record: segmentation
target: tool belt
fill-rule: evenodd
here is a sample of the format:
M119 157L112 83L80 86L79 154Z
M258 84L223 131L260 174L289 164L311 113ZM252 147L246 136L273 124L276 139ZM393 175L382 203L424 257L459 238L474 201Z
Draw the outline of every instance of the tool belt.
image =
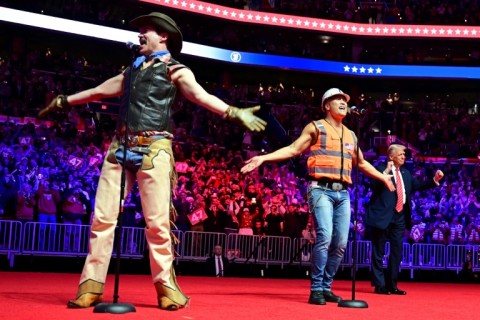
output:
M348 187L348 183L339 180L335 180L327 178L322 178L315 180L311 180L310 183L311 186L317 186L336 191L346 190Z

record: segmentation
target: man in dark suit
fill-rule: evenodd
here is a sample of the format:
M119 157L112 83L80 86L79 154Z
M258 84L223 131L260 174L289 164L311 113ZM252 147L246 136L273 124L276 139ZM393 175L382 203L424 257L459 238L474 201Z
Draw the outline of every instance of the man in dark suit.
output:
M221 245L217 244L214 248L214 255L206 259L206 274L211 276L222 277L229 274L228 273L229 260L223 255L223 249Z
M397 284L400 264L402 257L404 231L411 224L411 196L414 191L439 186L439 181L443 176L443 172L439 170L435 173L435 177L426 181L421 181L414 178L408 170L402 167L405 162L405 146L397 144L391 144L387 151L388 163L380 165L377 169L387 175L393 175L392 179L397 190L391 193L382 183L372 182L372 196L367 208L366 222L370 229L372 244L372 284L375 288L375 294L392 294L405 295L406 291L398 289ZM382 259L385 251L386 241L390 241L390 254L387 269L384 274Z

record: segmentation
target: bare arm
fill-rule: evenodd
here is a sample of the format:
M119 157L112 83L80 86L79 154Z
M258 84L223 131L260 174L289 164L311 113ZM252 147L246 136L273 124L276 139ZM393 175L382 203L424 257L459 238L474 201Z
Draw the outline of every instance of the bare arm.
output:
M185 68L174 71L171 76L173 81L177 86L182 94L189 100L204 107L213 112L223 115L229 106L224 102L220 99L215 96L210 94L197 82L193 73L190 69Z
M125 77L123 73L118 75L107 80L101 84L96 87L82 91L67 97L68 104L75 105L82 104L104 98L119 96L123 94L123 82Z
M260 166L263 162L268 161L280 161L292 158L298 156L311 146L313 140L316 134L316 130L314 124L310 123L303 130L301 134L293 143L288 146L279 149L271 153L263 155L253 157L246 161L246 165L241 168L241 172L244 173L249 172Z
M177 86L185 97L189 100L215 113L220 114L233 121L238 122L251 131L262 131L265 129L267 122L253 114L259 110L260 110L260 106L245 108L239 108L232 106L230 106L217 97L208 93L204 89L196 80L192 71L186 68L174 70L171 76L172 80Z
M96 87L85 90L72 95L68 96L61 94L56 97L49 103L47 107L39 111L38 115L40 118L44 117L51 112L55 110L59 110L67 107L70 105L77 105L82 104L104 98L119 96L123 93L123 89L124 73L118 75L107 80L101 84Z

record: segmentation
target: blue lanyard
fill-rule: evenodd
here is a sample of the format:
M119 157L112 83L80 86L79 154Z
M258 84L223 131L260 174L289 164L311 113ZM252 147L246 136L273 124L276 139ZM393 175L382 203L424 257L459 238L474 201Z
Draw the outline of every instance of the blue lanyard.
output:
M168 58L170 56L170 52L167 50L160 50L162 51L157 51L148 56L148 60L158 58L163 61L164 61L168 54ZM133 63L133 66L135 69L139 67L141 64L147 60L147 56L141 55L143 56L139 56Z

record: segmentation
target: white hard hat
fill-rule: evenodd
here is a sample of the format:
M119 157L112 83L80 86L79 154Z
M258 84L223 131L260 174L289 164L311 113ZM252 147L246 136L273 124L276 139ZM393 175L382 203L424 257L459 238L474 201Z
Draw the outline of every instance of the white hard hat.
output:
M339 89L337 88L331 88L325 92L322 98L322 102L321 107L323 111L325 99L326 100L331 97L339 95L343 96L346 99L347 103L350 99L350 96Z

